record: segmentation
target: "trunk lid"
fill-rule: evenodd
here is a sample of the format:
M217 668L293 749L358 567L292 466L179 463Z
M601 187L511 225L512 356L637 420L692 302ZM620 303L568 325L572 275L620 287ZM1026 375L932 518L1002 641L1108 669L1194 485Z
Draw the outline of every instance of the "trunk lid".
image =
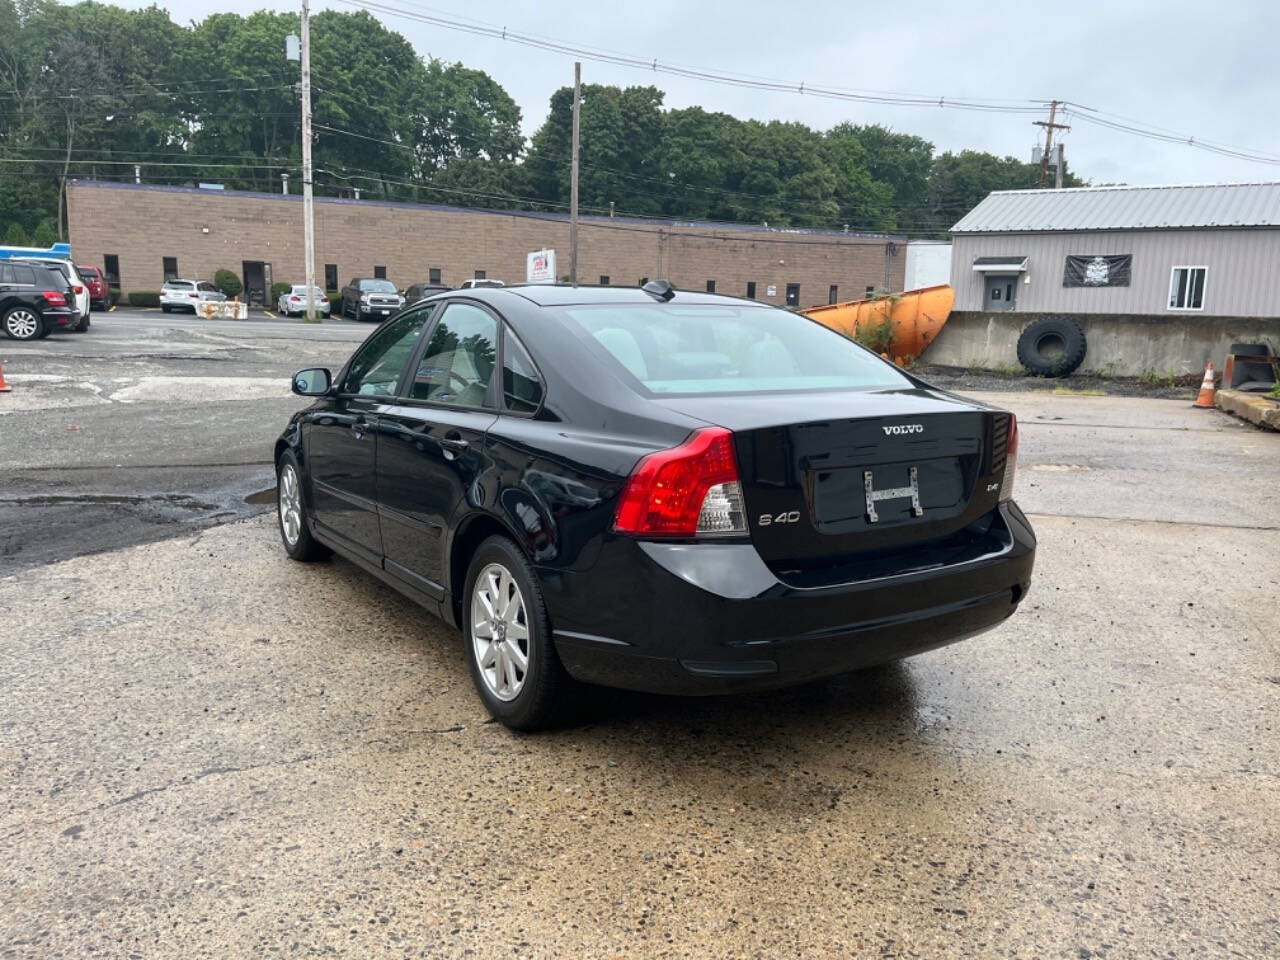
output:
M1009 416L957 397L921 388L902 390L755 396L664 398L662 404L732 430L734 434L750 537L764 561L778 572L803 571L878 558L892 566L892 557L904 550L951 540L996 507L1003 451L996 450Z

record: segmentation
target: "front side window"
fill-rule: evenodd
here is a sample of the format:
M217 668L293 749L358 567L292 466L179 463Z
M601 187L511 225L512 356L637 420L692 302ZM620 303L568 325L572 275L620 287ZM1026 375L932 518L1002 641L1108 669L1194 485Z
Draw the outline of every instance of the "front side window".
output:
M513 412L532 413L536 411L542 399L543 387L532 361L522 345L510 331L504 329L503 354L503 390L505 407Z
M415 374L410 394L413 398L457 406L478 407L484 405L496 362L497 322L493 315L474 305L463 303L450 303L435 328Z
M1185 266L1172 268L1169 296L1169 310L1203 310L1203 302L1207 273L1207 268L1203 266Z
M845 337L809 319L783 310L743 305L679 305L673 304L582 305L560 308L560 314L585 333L604 355L651 394L717 394L830 389L900 388L910 386L910 381L894 368Z
M393 396L402 372L416 345L429 309L407 311L381 329L363 346L350 366L342 388L342 393L379 396Z

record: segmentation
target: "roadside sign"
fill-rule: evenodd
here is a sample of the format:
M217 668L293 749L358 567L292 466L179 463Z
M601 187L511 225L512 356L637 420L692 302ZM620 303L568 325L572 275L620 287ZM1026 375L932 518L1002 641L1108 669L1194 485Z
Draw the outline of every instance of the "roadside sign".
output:
M526 283L556 283L556 256L554 248L530 252L527 256Z

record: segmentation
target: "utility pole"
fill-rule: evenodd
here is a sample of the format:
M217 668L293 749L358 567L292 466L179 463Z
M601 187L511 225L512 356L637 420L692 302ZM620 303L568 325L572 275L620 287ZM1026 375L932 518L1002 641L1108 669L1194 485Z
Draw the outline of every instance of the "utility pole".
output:
M1055 189L1062 189L1063 185L1063 178L1064 174L1063 169L1065 164L1064 153L1064 145L1060 140L1056 145L1055 172Z
M1054 131L1058 129L1065 130L1071 129L1068 125L1056 123L1056 111L1060 102L1056 100L1051 101L1048 121L1033 121L1034 124L1045 128L1045 135L1046 139L1044 152L1041 158L1041 168L1038 184L1038 188L1045 188L1047 184L1049 158L1052 150ZM1057 185L1061 187L1061 163L1059 163Z
M309 21L309 0L302 0L301 25L301 39L302 167L303 189L305 277L306 288L305 319L308 323L316 322L314 289L315 285L314 254L314 236L311 93Z
M572 111L572 148L570 198L570 280L573 285L577 286L578 242L579 225L578 220L579 190L579 134L580 114L581 62L574 62L574 95Z

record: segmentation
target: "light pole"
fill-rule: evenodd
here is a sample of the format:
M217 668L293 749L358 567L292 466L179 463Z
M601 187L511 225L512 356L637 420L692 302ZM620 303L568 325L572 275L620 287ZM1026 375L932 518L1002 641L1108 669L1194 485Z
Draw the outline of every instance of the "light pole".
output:
M306 299L305 322L316 322L314 290L315 286L314 251L313 174L312 165L311 94L309 18L309 0L302 0L301 23L301 45L302 165L304 222L304 244Z

